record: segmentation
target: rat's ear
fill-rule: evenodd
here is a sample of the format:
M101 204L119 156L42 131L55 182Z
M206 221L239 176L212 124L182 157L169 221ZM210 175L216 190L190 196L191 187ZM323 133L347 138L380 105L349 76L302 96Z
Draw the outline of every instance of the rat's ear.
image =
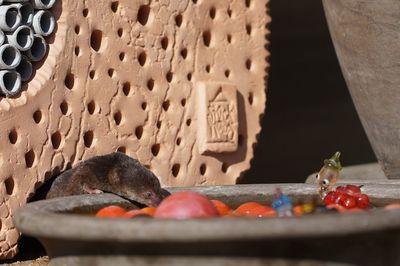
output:
M118 173L117 175L117 171L115 168L111 170L108 175L108 180L110 184L114 185L118 185L120 183L120 179Z

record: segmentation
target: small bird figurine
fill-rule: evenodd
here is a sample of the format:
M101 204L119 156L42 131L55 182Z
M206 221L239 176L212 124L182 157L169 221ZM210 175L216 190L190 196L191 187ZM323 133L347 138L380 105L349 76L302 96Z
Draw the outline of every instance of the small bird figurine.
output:
M341 153L337 152L329 159L324 160L324 165L319 172L316 177L317 178L318 192L321 198L324 199L326 195L333 187L336 183L340 173L340 171L342 168L340 161L340 157Z

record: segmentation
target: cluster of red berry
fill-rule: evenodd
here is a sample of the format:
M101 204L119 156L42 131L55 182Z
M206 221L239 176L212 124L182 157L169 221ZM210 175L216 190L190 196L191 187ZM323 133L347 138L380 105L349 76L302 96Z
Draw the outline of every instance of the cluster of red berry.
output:
M324 199L324 203L328 206L328 205L337 204L346 208L347 209L355 209L353 208L365 209L369 207L370 205L369 199L367 195L361 193L361 186L352 185L348 184L350 185L336 187L336 190L328 193Z

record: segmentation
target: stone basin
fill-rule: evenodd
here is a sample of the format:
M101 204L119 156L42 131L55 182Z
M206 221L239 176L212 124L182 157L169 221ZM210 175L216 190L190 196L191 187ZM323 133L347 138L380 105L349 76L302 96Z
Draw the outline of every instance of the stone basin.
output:
M361 213L330 213L310 215L293 218L227 218L180 220L158 220L149 218L121 219L100 219L84 214L93 213L104 205L114 204L135 207L123 199L111 194L85 195L34 202L22 207L14 217L16 225L22 233L38 238L45 247L50 259L50 265L240 265L395 265L400 265L400 210L389 211L377 208ZM211 198L220 199L234 207L246 201L255 201L263 203L271 203L278 186L295 201L308 200L317 197L315 185L303 184L259 184L253 185L218 186L207 187L185 188L206 194ZM373 205L378 207L391 202L400 201L400 186L368 184L362 190L369 195ZM175 188L171 192L183 189Z

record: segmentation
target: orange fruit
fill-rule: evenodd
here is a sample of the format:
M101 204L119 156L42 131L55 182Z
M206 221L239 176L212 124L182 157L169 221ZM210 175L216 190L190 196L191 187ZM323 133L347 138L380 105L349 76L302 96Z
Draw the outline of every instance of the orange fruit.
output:
M111 218L120 217L126 213L126 210L123 208L115 205L111 205L101 209L96 213L96 217L103 218Z
M293 208L293 212L295 216L302 216L304 214L304 210L303 205L298 205Z
M235 216L255 217L272 217L276 216L276 211L272 207L266 206L256 202L248 202L239 206L234 212Z
M219 200L211 200L212 204L214 205L217 210L219 214L219 215L224 216L230 214L232 210L231 211L230 207L223 202Z
M142 208L141 210L148 215L153 217L156 211L156 208L154 207L144 207L146 208Z

